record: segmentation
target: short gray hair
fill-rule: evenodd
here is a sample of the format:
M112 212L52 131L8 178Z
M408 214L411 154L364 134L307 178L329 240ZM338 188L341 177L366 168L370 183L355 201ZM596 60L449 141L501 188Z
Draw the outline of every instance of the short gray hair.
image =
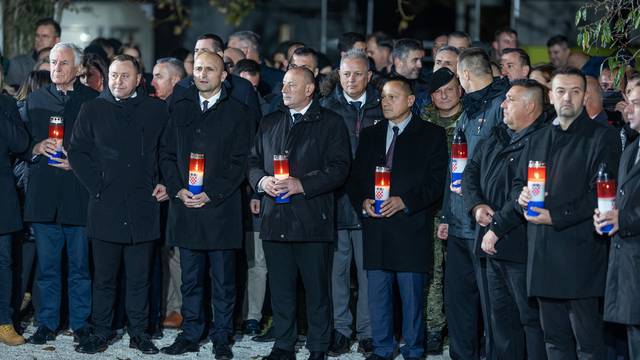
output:
M455 53L457 55L461 54L460 53L460 50L457 48L453 46L445 45L438 49L439 50L435 53L437 54L441 52L447 51Z
M361 49L354 48L349 50L341 57L340 66L342 66L342 63L346 60L360 60L364 62L366 65L368 69L369 65L369 59L366 54L362 49Z
M173 57L163 57L165 58L161 58L156 61L156 65L161 64L166 64L170 68L172 72L176 74L182 79L186 77L186 71L184 67L184 63L178 59Z
M55 44L51 50L50 53L50 58L54 56L52 55L58 51L58 50L63 49L71 49L74 55L74 65L79 66L77 65L81 65L82 59L82 49L73 43L67 42L60 42L56 44Z
M242 41L246 41L250 43L252 47L256 50L259 50L260 44L260 36L256 33L252 31L246 30L242 30L244 31L238 31L230 35L229 38L236 38Z

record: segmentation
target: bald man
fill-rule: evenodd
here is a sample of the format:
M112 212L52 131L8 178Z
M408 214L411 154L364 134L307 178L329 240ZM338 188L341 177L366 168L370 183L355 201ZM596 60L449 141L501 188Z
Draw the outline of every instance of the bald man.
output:
M262 223L260 231L269 274L269 285L271 290L275 343L271 352L264 360L295 359L295 345L297 337L296 304L297 273L299 272L305 289L308 321L307 347L312 360L325 359L330 342L331 328L331 298L329 289L331 256L335 238L334 191L343 184L348 174L351 160L351 153L347 131L342 118L337 114L320 106L313 98L315 89L313 72L304 67L297 67L289 70L284 76L282 91L284 105L262 119L249 160L249 182L256 192L264 194L261 210ZM273 155L288 155L289 177L277 179L274 176ZM283 199L276 202L276 197Z
M222 83L227 76L222 59L218 54L203 51L195 57L193 75L194 84L181 94L174 93L170 109L171 117L163 141L163 148L160 159L161 167L170 199L167 238L168 245L179 247L182 282L182 331L173 344L162 349L164 353L174 355L198 351L200 341L206 329L203 301L204 285L201 280L205 275L207 259L210 265L212 306L214 310L214 322L209 333L216 359L231 359L233 355L231 348L231 339L233 332L233 312L235 301L235 251L242 246L241 185L245 177L244 171L252 137L252 120L248 107L229 95ZM204 156L203 185L196 191L189 172L190 160L194 153Z

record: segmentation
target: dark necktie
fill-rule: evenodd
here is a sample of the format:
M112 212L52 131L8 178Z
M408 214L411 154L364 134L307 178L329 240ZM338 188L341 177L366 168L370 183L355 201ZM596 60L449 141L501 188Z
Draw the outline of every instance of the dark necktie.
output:
M392 168L393 162L394 150L397 138L399 131L399 127L394 125L392 129L393 133L393 137L388 150L387 149L386 158L386 167L390 169Z
M353 106L356 112L355 132L355 136L358 137L361 129L361 108L362 102L358 101L354 101L350 102L350 105Z
M298 123L301 119L303 115L304 114L298 113L292 114L291 121L288 122L288 126L285 129L285 137L287 137L291 128L292 128L294 124Z
M208 108L209 101L208 100L204 100L202 103L202 112L206 112Z

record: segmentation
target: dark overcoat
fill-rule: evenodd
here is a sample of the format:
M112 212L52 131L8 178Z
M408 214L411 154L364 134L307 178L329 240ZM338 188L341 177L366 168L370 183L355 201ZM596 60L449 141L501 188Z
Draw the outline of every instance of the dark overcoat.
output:
M228 95L226 88L222 87L219 100L203 113L200 106L198 91L195 85L183 92L173 95L173 101L170 105L170 120L163 139L160 161L162 173L170 198L167 234L168 245L197 250L239 249L242 245L242 226L241 185L245 177L246 163L252 139L253 119L247 107L234 98ZM176 195L182 189L188 189L189 161L191 152L205 154L205 165L203 191L212 200L200 208L187 208Z
M619 230L611 240L605 295L604 320L619 323L631 325L640 325L640 276L640 162L634 165L638 151L640 140L636 139L633 143L626 148L621 158L618 175L618 188L616 198L616 205L619 210Z
M24 220L30 222L54 222L67 225L85 226L87 217L88 192L75 175L73 171L67 171L48 165L48 157L41 156L32 157L32 151L34 146L48 137L49 120L50 116L62 116L64 120L64 132L63 147L67 150L70 143L75 122L82 104L97 97L99 93L76 80L73 90L64 95L56 89L55 83L39 89L30 94L27 99L27 127L31 137L31 143L28 150L25 154L25 159L32 161L30 170L25 202Z
M347 131L342 118L331 110L323 108L314 100L303 117L286 132L291 120L289 109L281 105L278 109L262 119L249 160L249 181L254 190L258 190L257 185L264 176L273 176L273 155L288 153L290 175L300 180L304 189L304 193L293 195L289 204L277 204L271 196L265 195L261 202L261 214L262 220L260 233L263 240L302 242L332 242L335 238L334 191L344 184L349 172L351 156Z
M127 244L144 242L159 239L160 235L159 214L159 205L152 193L159 181L158 158L161 137L168 120L168 114L164 101L142 94L117 102L107 88L99 97L84 104L78 116L69 148L69 157L73 170L90 194L88 207L87 236L104 241Z
M364 268L371 270L377 269L403 272L430 272L433 253L433 217L442 199L448 161L446 135L444 128L422 120L414 114L412 119L396 140L391 177L390 196L399 196L407 207L404 211L400 211L389 218L363 218ZM384 120L364 130L361 135L348 187L348 192L355 209L361 213L364 199L374 199L374 181L375 167L384 164L388 121Z
M603 297L607 265L608 240L596 235L593 226L593 209L597 207L596 180L599 165L604 162L613 169L617 168L620 154L620 141L614 128L593 122L584 110L565 131L554 123L537 132L530 140L523 152L513 184L512 191L513 207L522 212L517 200L522 189L527 183L528 161L533 160L546 162L545 208L549 210L553 225L537 225L529 222L527 226L528 248L527 275L527 287L529 296L565 299Z

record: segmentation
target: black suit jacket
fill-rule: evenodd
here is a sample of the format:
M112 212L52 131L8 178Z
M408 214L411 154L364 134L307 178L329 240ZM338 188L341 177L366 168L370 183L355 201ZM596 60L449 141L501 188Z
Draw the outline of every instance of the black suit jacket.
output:
M398 212L389 218L363 218L364 265L366 269L377 269L408 272L429 272L432 255L433 217L442 198L448 162L446 135L442 127L423 121L415 114L403 132L399 135L395 146L391 179L390 196L399 196L406 206L406 210ZM361 134L348 187L349 196L357 212L361 213L364 200L374 198L374 179L375 167L384 164L388 120L383 120L373 126L365 128Z

